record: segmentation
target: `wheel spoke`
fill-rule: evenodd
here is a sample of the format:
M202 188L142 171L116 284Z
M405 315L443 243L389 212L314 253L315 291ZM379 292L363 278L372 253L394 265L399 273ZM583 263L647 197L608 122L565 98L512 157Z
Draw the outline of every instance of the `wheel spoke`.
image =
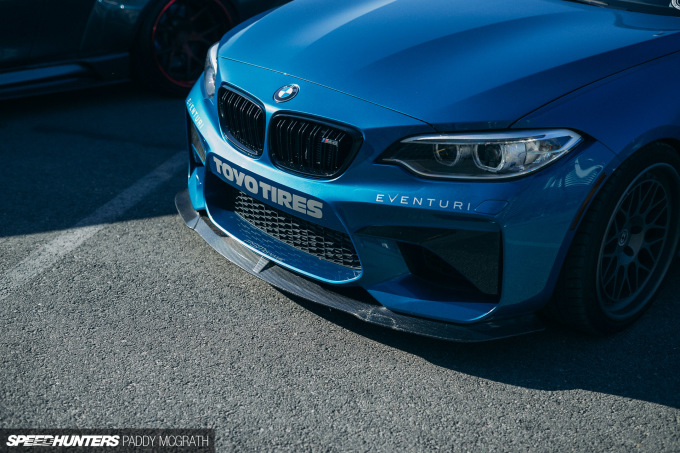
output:
M194 22L204 14L210 10L209 6L205 6L201 8L196 12L196 13L191 16L190 15L189 21L193 23Z
M661 186L657 184L655 184L652 189L648 189L648 195L645 199L650 198L646 205L647 209L643 212L645 213L653 209L657 205L664 202L666 198L665 196L665 192Z
M614 216L614 221L612 225L613 226L615 227L617 236L624 227L628 219L628 215L625 214L623 210L621 210Z
M664 241L665 238L664 237L660 237L655 239L649 240L645 240L644 245L643 243L643 248L648 249L653 246L659 243Z
M191 52L189 56L189 59L192 61L201 65L203 64L203 60L197 56L195 52Z
M641 190L639 185L632 190L630 197L630 202L628 212L629 217L630 217L639 211L641 200Z
M613 266L614 268L618 260L614 257L613 256L611 257L602 257L607 259L608 261L602 272L603 277L604 276L609 276L613 274L616 274L611 272Z
M196 31L196 33L200 38L207 39L209 39L205 37L211 37L214 32L218 32L221 28L221 24L215 24L214 26L208 29L199 31Z
M628 268L628 276L630 284L630 294L634 293L639 288L640 282L640 275L638 266L636 262L631 262Z
M647 223L652 225L657 224L657 223L667 212L667 205L665 205L665 206L657 211L656 212L652 211L647 214L646 219ZM667 220L667 219L664 218L664 226Z
M616 275L614 290L613 293L615 301L616 300L620 299L620 297L624 283L624 272L622 272L622 266L618 266L615 273Z
M627 293L624 293L626 297L630 296L633 292L632 285L630 281L630 277L629 272L627 269L623 271L625 272L624 281L625 286L627 289Z
M611 260L608 266L607 265L607 270L603 274L604 278L603 279L603 287L609 287L613 282L613 286L616 287L617 279L617 273L618 269L617 269L615 264L617 260ZM612 272L612 267L614 268Z
M656 194L658 193L659 187L650 183L644 185L644 191L641 185L642 198L639 212L643 214L647 212L654 199L656 199Z
M615 249L612 251L606 251L608 250L603 251L602 256L603 260L604 259L616 260L618 254L616 250Z

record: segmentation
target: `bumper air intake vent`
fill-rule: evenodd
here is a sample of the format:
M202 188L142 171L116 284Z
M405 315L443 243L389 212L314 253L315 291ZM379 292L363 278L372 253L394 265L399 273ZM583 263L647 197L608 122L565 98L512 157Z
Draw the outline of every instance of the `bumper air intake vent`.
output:
M314 224L271 207L241 192L237 192L234 202L234 212L249 223L265 233L297 249L327 261L346 267L354 269L362 269L359 260L350 238L347 234Z

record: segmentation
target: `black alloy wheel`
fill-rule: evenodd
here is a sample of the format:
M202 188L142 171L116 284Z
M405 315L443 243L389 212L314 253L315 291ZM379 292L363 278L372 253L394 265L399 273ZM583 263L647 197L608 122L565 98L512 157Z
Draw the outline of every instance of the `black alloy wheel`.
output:
M658 164L649 168L628 186L611 216L599 252L597 278L598 297L603 311L612 319L623 318L633 315L644 307L648 285L661 261L662 255L671 235L672 212L670 187L655 175L664 164Z
M680 235L680 158L677 151L667 144L657 143L640 150L620 166L599 192L583 219L569 250L552 300L545 312L555 319L582 330L598 334L610 334L620 331L636 320L652 302L677 252Z

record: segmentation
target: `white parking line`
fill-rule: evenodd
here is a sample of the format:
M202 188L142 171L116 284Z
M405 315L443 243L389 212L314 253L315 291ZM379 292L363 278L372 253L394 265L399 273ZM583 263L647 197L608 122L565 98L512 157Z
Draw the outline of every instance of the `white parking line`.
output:
M0 300L5 299L15 290L27 283L60 260L63 256L72 251L103 228L107 222L112 222L143 199L147 195L160 185L168 180L186 165L186 156L184 151L176 154L110 201L99 208L93 213L79 222L73 227L64 231L57 237L32 253L13 268L5 272L0 283Z

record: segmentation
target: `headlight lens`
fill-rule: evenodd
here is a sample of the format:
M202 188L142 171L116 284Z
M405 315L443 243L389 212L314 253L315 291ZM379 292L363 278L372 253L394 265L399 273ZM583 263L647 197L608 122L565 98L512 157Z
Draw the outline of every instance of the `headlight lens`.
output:
M219 41L211 46L207 53L204 69L204 89L207 97L212 100L214 99L217 67L217 50L219 43Z
M419 136L405 139L389 148L379 159L378 163L388 163L400 165L421 176L432 178L451 179L496 179L513 177L533 172L556 160L574 148L582 139L580 135L570 130L561 129L557 130L542 130L490 133L450 134Z

